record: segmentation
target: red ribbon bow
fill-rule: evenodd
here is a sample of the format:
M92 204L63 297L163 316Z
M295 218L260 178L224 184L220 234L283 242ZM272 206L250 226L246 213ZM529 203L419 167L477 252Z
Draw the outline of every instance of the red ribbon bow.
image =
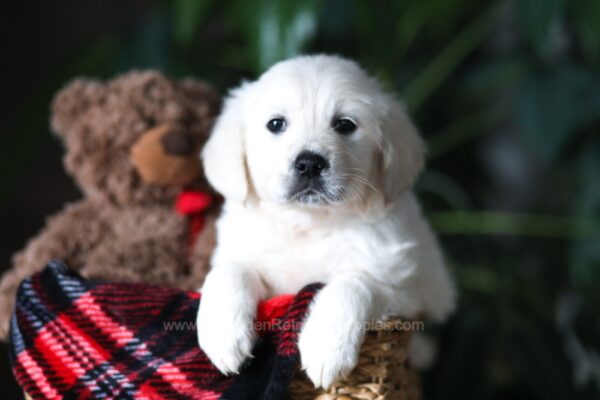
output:
M213 202L213 198L208 194L204 192L196 190L186 190L179 194L176 200L175 207L176 211L181 215L187 216L189 220L188 235L188 246L192 248L205 223L205 213L211 206Z

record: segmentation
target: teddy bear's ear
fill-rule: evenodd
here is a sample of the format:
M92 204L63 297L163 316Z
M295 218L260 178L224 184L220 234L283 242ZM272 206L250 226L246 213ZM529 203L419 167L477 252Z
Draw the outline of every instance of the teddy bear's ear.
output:
M220 96L215 89L205 82L199 81L192 78L186 78L180 81L180 87L184 92L189 100L198 108L202 108L202 111L208 115L206 116L215 116L218 112L221 105L221 100Z
M98 81L83 79L78 79L73 81L66 86L55 95L51 108L52 116L51 123L53 131L60 136L66 136L73 126L84 113L94 104L101 100L103 89L103 85Z

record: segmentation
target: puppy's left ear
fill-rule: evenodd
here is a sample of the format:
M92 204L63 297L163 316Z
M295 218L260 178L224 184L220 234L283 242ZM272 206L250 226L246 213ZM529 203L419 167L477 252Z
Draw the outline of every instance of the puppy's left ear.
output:
M386 204L390 202L406 190L412 186L424 166L425 158L425 146L416 128L408 116L402 104L396 100L391 98L386 101L387 105L381 128L381 151L382 155L381 166L381 180Z
M205 175L212 186L227 199L241 202L245 200L249 189L246 167L246 160L244 130L244 109L243 105L244 97L250 85L246 83L231 92L229 97L225 100L221 114L218 118L210 136L202 151L202 157Z

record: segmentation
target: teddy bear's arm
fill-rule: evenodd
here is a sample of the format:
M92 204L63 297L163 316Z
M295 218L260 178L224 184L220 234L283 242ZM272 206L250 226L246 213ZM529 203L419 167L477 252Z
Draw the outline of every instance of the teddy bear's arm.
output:
M155 207L137 207L123 208L117 213L111 216L111 225L113 233L87 255L85 266L80 272L84 277L97 280L106 280L124 282L142 282L166 286L184 287L189 280L187 236L187 222L185 218L177 213L170 207L157 206Z
M12 263L12 268L5 273L0 281L0 339L6 339L15 296L18 286L23 279L40 270L50 261L54 259L62 260L73 269L78 270L82 268L85 256L106 231L107 227L101 220L101 213L96 205L91 201L87 200L68 205L59 213L49 218L45 226L38 235L31 239L24 248L13 256Z

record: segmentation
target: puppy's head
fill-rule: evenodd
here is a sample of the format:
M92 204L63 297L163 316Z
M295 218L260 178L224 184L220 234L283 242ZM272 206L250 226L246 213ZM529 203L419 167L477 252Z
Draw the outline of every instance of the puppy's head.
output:
M423 166L424 150L421 139L399 103L381 89L378 83L353 62L334 56L317 55L299 57L276 64L267 71L255 82L247 83L232 91L203 151L205 172L211 184L229 200L243 201L249 196L254 196L260 201L316 207L363 205L375 197L388 203L410 186Z

